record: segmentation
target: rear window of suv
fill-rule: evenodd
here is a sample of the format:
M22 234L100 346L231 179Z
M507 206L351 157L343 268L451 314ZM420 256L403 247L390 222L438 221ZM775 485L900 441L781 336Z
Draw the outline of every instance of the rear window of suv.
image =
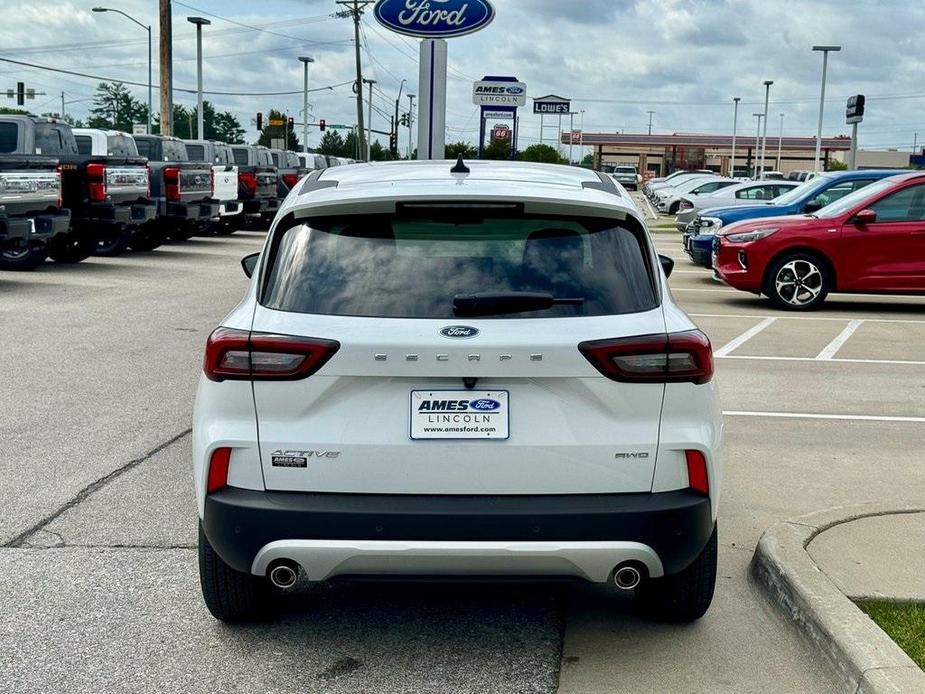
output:
M526 294L542 294L569 301L536 310L504 311L496 315L478 314L487 318L525 318L591 316L632 313L656 308L658 301L642 235L612 219L532 216L482 216L458 212L451 217L427 218L418 214L374 215L313 219L290 228L275 238L262 303L269 308L300 313L348 316L447 319L461 317L453 301L476 294L513 298L516 302Z

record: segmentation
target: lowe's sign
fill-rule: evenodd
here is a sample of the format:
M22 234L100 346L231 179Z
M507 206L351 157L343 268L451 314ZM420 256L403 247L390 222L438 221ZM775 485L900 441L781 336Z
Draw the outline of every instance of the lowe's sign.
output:
M494 9L488 0L378 0L374 10L375 17L383 25L394 32L421 38L446 38L465 35L478 31L488 25L494 19Z

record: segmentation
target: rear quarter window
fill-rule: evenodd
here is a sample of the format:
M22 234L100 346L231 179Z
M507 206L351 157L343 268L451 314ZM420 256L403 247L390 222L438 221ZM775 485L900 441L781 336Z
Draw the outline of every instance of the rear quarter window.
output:
M126 135L118 134L107 136L108 155L114 156L135 157L139 156L138 150L136 145L134 139Z
M273 240L262 303L271 309L312 314L398 318L450 319L459 317L454 310L455 297L474 294L547 293L556 298L578 300L537 311L527 311L487 317L518 318L589 316L630 313L653 309L659 302L642 232L628 228L611 219L522 216L510 217L479 217L467 212L449 218L427 218L416 215L373 215L333 218L317 218L282 231Z
M205 149L203 145L195 144L188 144L187 142L186 147L187 155L191 161L201 162L205 161Z
M4 122L0 124L0 153L12 153L16 151L18 139L18 127L16 123Z
M248 150L245 148L237 147L233 147L232 150L234 161L237 165L248 165Z
M80 154L85 155L92 155L92 138L87 135L75 135L79 155Z

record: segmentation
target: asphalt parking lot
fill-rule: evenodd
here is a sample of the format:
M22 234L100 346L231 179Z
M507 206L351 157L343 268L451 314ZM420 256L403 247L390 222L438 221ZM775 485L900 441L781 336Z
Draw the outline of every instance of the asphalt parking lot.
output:
M468 585L344 584L301 590L289 599L292 610L275 624L232 628L213 621L200 600L195 553L196 521L189 460L191 411L204 340L247 286L238 259L258 249L264 234L246 231L229 237L201 238L119 258L94 258L75 266L48 265L33 274L0 273L3 371L0 544L0 560L6 588L0 596L0 688L10 692L252 692L602 692L827 692L832 678L784 618L774 611L748 577L749 560L761 532L777 521L840 504L921 499L925 493L919 462L925 455L925 299L833 295L823 310L807 315L776 312L762 299L728 289L686 261L675 233L656 234L658 248L678 262L670 284L676 297L714 342L727 430L726 477L720 514L720 573L713 608L701 622L681 627L650 622L637 615L630 601L606 588L581 585Z

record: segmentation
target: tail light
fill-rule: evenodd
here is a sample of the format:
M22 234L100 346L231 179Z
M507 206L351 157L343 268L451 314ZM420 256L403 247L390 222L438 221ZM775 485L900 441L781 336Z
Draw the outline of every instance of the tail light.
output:
M215 173L214 168L210 168L210 197L215 197Z
M150 166L146 164L146 198L149 199L151 198L151 177Z
M294 187L299 180L299 176L294 173L287 173L282 176L285 183L290 189Z
M226 486L231 453L231 448L223 447L214 450L211 455L209 465L207 483L207 493L212 493Z
M105 165L97 163L89 163L86 168L88 192L88 197L90 202L105 202L107 193L106 186L106 169Z
M709 496L709 483L706 459L703 453L697 450L686 450L685 454L688 474L689 488L705 496Z
M62 168L60 165L56 167L55 173L58 191L57 198L57 206L59 209L63 208L63 189L62 172Z
M235 380L297 380L306 378L317 372L338 350L340 345L337 341L315 338L258 333L219 327L210 336L207 342L204 364L204 374L212 381Z
M164 167L163 174L166 190L166 200L176 202L181 201L180 171L178 167Z
M712 350L708 337L698 330L684 332L582 342L577 346L581 352L601 374L614 381L637 383L663 383L686 382L702 384L711 381L714 370Z
M254 195L256 193L257 183L257 178L255 173L248 172L244 173L239 173L239 181L245 188L250 195Z

